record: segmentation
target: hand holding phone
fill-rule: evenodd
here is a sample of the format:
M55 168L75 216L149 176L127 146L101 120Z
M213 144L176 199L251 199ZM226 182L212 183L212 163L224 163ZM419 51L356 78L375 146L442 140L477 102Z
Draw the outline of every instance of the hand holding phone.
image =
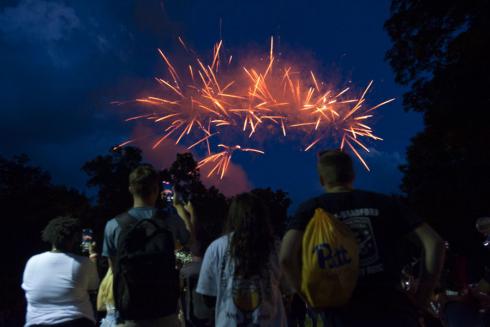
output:
M166 201L167 202L172 202L174 198L174 195L173 186L170 182L164 181L162 181L162 190L163 188L162 195L162 199Z
M82 252L86 254L90 254L92 251L92 247L94 243L93 236L93 230L88 228L82 230L82 240L81 244Z
M192 193L190 188L191 186L189 181L180 181L175 184L173 189L174 193L174 196L176 201L173 201L184 205L188 203L188 202L192 200Z

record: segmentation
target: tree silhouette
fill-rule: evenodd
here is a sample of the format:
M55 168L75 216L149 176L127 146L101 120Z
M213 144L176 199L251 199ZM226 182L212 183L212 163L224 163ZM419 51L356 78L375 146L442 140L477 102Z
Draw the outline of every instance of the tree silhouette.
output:
M29 163L29 159L26 155L22 155L7 159L0 156L0 204L4 211L4 225L0 237L0 241L5 269L0 269L0 312L10 308L24 311L23 300L24 296L20 286L24 267L29 257L49 249L49 245L41 242L41 231L51 219L63 215L70 215L80 218L85 225L90 225L90 204L87 198L76 190L52 184L50 175L45 171Z
M100 155L84 164L82 169L88 176L87 186L98 188L96 201L95 214L94 212L98 239L102 236L102 232L106 222L115 216L129 209L132 205L132 198L128 190L129 186L129 181L128 179L130 172L142 163L142 159L141 150L137 148L128 146L128 147L112 149L105 155Z
M199 248L194 250L202 255L209 244L223 232L228 206L226 197L215 187L206 188L200 178L200 173L196 162L191 153L181 153L176 155L176 159L170 167L161 172L162 179L175 184L185 185L191 195L191 201L194 206L197 215L196 226L196 239L198 240Z
M176 159L168 169L164 169L161 173L162 179L170 182L175 185L179 184L184 185L195 195L201 194L206 192L206 188L203 184L200 178L200 173L197 167L197 163L194 159L191 153L177 153Z
M390 19L384 24L393 42L393 46L387 53L387 58L395 72L397 82L411 87L404 97L405 108L423 113L425 129L414 138L407 152L407 164L401 168L404 173L402 188L406 193L410 202L419 213L428 219L441 234L456 248L469 254L480 248L479 238L475 231L474 222L480 215L490 215L490 202L487 198L490 179L490 130L487 125L486 115L490 102L487 88L490 81L490 64L488 60L490 45L490 3L484 0L468 1L447 0L442 1L393 0Z
M252 189L252 193L258 196L264 203L269 209L270 213L271 221L275 234L279 237L281 237L285 229L285 225L287 217L287 211L291 203L291 200L286 192L279 190L274 191L270 188L258 188L253 190Z

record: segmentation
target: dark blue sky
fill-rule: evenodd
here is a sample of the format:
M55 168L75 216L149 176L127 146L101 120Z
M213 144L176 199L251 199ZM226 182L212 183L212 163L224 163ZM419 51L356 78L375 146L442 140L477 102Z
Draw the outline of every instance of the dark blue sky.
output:
M279 51L316 58L322 74L335 73L361 87L372 79L376 80L370 98L373 102L395 96L398 101L379 110L374 128L385 141L372 144L374 148L367 158L372 170L371 174L358 167L358 187L385 192L399 192L400 175L397 166L404 162L405 150L410 138L422 128L422 119L416 114L403 112L401 102L403 89L394 83L392 70L384 60L384 54L391 44L382 26L389 14L389 1L231 1L152 0L144 1L107 1L7 0L0 3L0 154L6 156L26 152L35 163L50 171L56 182L69 184L84 190L85 177L79 169L84 162L126 139L132 134L132 125L122 123L121 109L108 104L113 100L131 99L143 90L154 87L153 77L163 70L155 49L159 47L171 51L177 46L175 39L180 34L199 52L208 51L220 36L220 28L226 47L235 53L267 46L270 35L276 36ZM288 191L296 203L320 191L314 167L314 153L299 152L299 143L280 143L268 149L265 157L236 156L235 163L243 167L249 184L257 187L270 186Z

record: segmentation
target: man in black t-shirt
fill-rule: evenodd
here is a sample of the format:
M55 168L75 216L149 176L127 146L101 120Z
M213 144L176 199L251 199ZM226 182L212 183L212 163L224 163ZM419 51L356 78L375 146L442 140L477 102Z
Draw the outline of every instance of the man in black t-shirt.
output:
M356 326L355 318L364 326L376 325L381 326L398 326L398 322L407 320L397 309L407 303L397 291L400 281L400 261L396 249L400 240L410 234L416 235L422 245L425 263L421 280L415 299L418 305L426 307L440 274L444 255L444 243L435 231L392 198L381 194L353 189L354 173L351 157L341 151L333 150L320 153L317 166L321 184L327 193L314 198L302 204L290 222L281 247L280 260L286 276L293 288L299 291L301 283L301 244L305 228L314 214L315 208L322 208L347 225L355 234L359 243L360 255L360 271L359 280L351 302L346 308L348 314L337 317L345 325L349 322Z

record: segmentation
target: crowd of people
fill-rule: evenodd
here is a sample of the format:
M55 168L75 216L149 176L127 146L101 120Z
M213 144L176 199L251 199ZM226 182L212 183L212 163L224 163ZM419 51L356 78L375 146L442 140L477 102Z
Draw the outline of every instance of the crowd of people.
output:
M26 326L212 326L304 326L308 324L321 326L421 326L421 318L432 300L439 282L444 261L445 243L432 228L393 197L353 188L355 176L352 159L340 150L329 150L318 154L317 171L325 193L302 204L292 218L285 222L285 232L280 238L270 219L270 210L258 196L252 193L239 194L231 200L225 225L212 228L203 228L205 217L211 213L202 213L192 197L182 196L176 189L172 197L172 210L162 211L155 206L161 194L159 174L149 165L140 165L129 175L129 191L133 197L133 208L108 221L105 228L101 256L108 259L108 268L100 282L96 262L101 260L93 243L88 247L86 255L80 255L81 225L77 219L70 217L56 218L47 225L41 237L51 245L51 250L32 257L26 265L22 284L27 300ZM400 278L404 259L398 251L401 241L406 239L416 243L421 249L420 273L415 291L410 294L401 288ZM175 252L183 249L189 252L190 259L183 263L176 259Z

